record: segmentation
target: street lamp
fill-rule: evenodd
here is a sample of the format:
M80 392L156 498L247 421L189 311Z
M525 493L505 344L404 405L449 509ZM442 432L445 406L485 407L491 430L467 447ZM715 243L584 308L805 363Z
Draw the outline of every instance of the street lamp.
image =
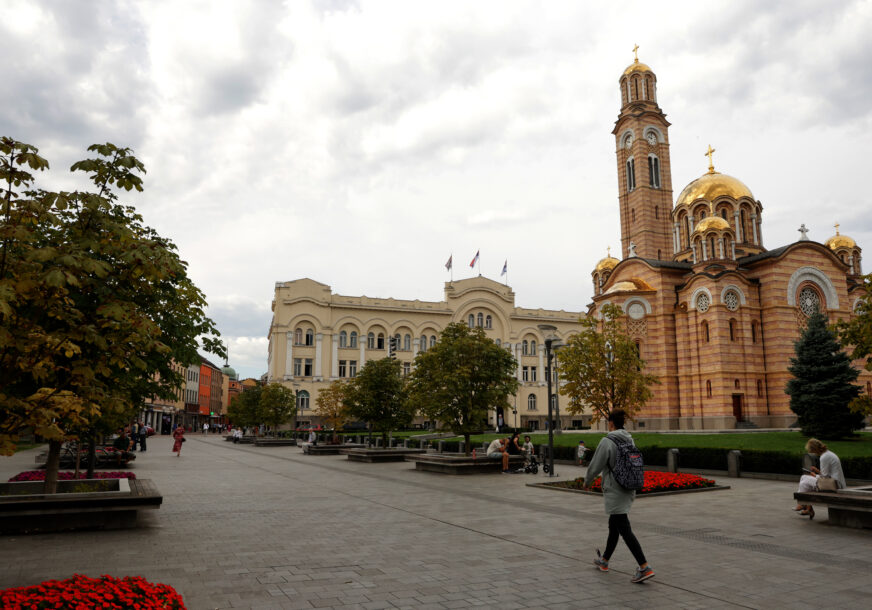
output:
M544 466L545 472L552 477L556 475L554 471L553 444L553 430L554 426L553 417L552 372L552 349L562 346L563 342L553 334L557 330L556 326L547 324L539 324L538 328L543 332L546 351L547 404L548 402L548 451L547 462Z

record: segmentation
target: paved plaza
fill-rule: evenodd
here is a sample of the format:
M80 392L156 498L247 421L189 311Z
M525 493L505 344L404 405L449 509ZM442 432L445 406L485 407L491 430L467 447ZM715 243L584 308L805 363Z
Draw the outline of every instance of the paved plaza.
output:
M175 586L191 609L232 608L431 609L472 608L869 608L872 601L872 531L829 527L822 507L813 523L792 512L794 483L749 479L718 479L731 490L637 499L631 514L633 527L657 576L641 586L629 583L635 564L622 542L612 559L610 573L599 573L592 564L595 549L604 547L607 521L600 498L528 487L527 483L547 480L543 474L454 476L415 472L407 463L370 464L349 462L342 456L303 456L298 448L235 446L218 437L191 434L180 459L170 452L170 438L153 436L133 467L138 477L153 479L165 498L160 510L143 512L138 530L0 537L0 589L82 574L136 575ZM36 449L0 459L2 480L31 467ZM559 479L580 476L582 469L557 464Z

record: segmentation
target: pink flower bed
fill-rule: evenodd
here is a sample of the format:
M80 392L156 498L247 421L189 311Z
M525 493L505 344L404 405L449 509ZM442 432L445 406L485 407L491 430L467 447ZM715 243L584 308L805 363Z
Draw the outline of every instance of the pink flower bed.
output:
M78 574L66 580L61 581L49 580L38 585L0 590L0 607L10 610L39 609L68 609L85 610L97 608L110 610L185 610L183 599L175 589L169 585L152 583L138 577L128 577L120 578L104 575L99 578L91 578Z
M44 481L46 472L43 469L38 471L25 471L20 473L9 479L9 482ZM119 479L123 478L132 479L136 478L135 474L131 472L113 472L95 471L93 479ZM76 478L74 472L66 471L60 471L58 474L58 480L72 480ZM87 473L80 471L77 479L87 479Z

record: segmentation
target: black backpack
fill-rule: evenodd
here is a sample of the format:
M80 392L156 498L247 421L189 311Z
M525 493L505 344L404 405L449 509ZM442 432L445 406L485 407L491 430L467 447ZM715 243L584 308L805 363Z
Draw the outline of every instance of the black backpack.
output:
M614 443L617 449L614 467L611 469L612 475L617 483L627 490L633 490L637 491L642 489L644 485L644 464L641 451L636 447L632 441L620 441L613 437L607 435L607 438Z

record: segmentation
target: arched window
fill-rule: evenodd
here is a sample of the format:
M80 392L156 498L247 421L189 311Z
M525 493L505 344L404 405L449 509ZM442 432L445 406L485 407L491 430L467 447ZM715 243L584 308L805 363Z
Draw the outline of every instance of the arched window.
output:
M307 329L305 335L305 345L310 346L314 344L314 333L312 329Z
M730 341L736 341L736 324L735 320L731 319L730 321L729 319L729 331Z
M492 329L492 316L488 314L485 318L485 328L488 329Z
M659 159L653 155L649 155L648 159L649 179L649 186L656 188L660 188L660 168Z
M536 395L531 393L528 397L528 410L536 410L537 407L536 402Z
M406 351L411 351L411 337L409 334L405 334L403 338L403 349Z
M475 320L474 315L470 313L468 316L468 326L469 328L473 328L475 324Z
M726 220L727 218L727 210L724 208L722 208L721 211L721 215L722 219Z
M294 343L298 345L302 344L302 329L298 328L294 331Z
M352 348L357 348L358 346L358 333L355 331L351 331L349 338L349 347Z
M741 221L742 242L748 243L747 235L746 224L746 213L743 208L740 213Z
M817 290L809 285L805 285L799 292L797 302L802 313L809 317L815 313L821 311L821 297Z
M710 380L706 380L706 393L708 398L712 398L712 385Z
M654 208L655 214L655 219L659 219L659 206L655 206Z
M427 337L426 335L422 335L420 339L420 351L422 352L426 352L427 348Z
M398 350L402 349L401 336L399 333L396 333L394 337L395 341L395 346L397 350Z
M385 349L385 338L383 333L379 333L377 336L376 345L376 349L382 350Z
M706 344L710 342L709 326L707 321L703 321L701 327L701 332L703 340Z
M495 341L495 344L499 347L501 347L501 341L498 337Z
M632 157L627 160L626 164L627 184L628 191L634 190L636 185L635 178L634 160Z
M740 381L739 379L735 379L734 382L734 388L736 389L740 389Z
M298 410L304 410L309 408L309 395L308 391L304 390L297 391L296 398L297 406Z
M717 258L718 256L715 245L715 239L713 236L709 238L710 251L709 252L709 258Z
M432 335L430 339L430 348L436 347L435 346L437 341L437 337L434 335Z
M347 332L343 330L343 331L340 332L339 337L339 348L343 348L347 347Z
M375 349L375 336L373 332L369 332L367 336L367 348L370 349Z
M530 355L537 355L537 345L535 340L531 340L530 343Z
M477 315L477 326L481 328L482 327L484 326L484 318L483 313L479 312Z
M522 345L522 355L528 355L529 353L529 344L527 340L523 340Z
M657 252L657 258L658 260L662 260L661 251L661 249L658 249Z

